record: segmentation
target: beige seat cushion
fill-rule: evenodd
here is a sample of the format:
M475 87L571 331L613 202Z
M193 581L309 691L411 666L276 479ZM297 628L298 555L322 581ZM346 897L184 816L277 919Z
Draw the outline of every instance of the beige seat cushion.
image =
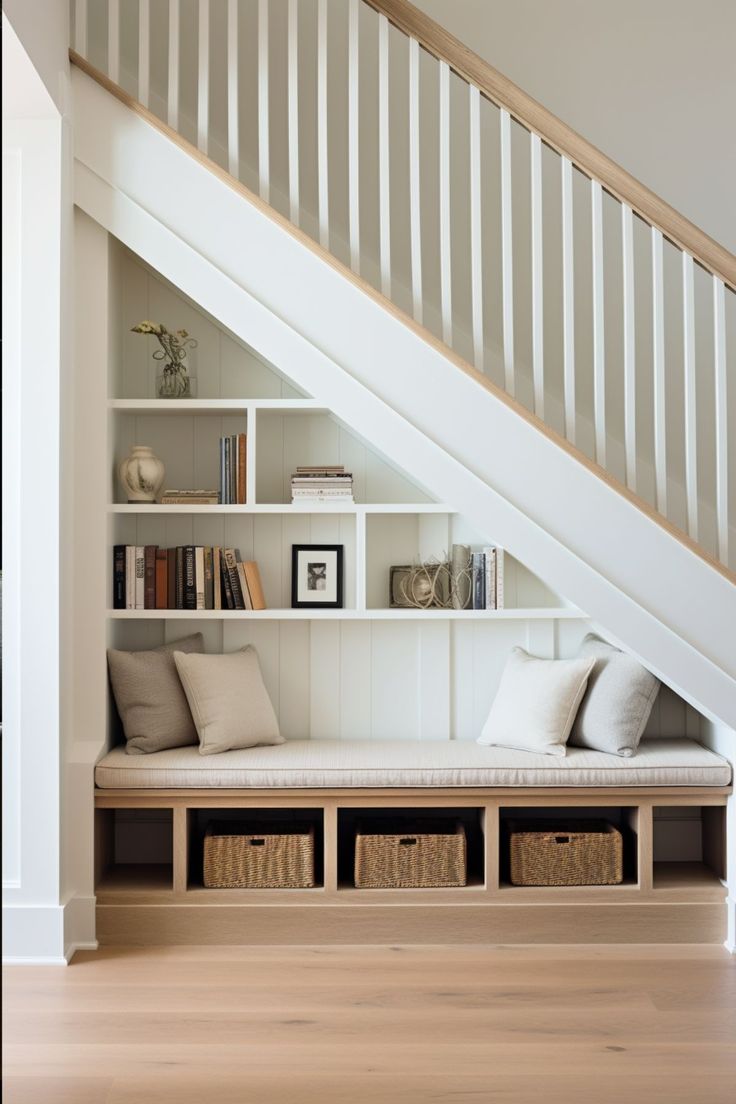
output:
M190 707L199 738L199 751L202 756L213 755L231 750L283 743L276 716L262 677L256 649L249 645L233 653L206 655L174 653L177 670Z
M487 787L723 786L730 784L732 767L724 759L689 739L659 739L643 740L636 755L630 758L579 748L569 748L566 758L558 758L505 749L482 747L472 741L392 741L290 740L280 746L226 752L219 756L200 757L197 748L180 748L137 759L125 755L122 748L115 748L96 765L96 785L105 788L235 788L448 787L478 786Z
M201 653L204 649L203 635L198 633L152 650L130 652L110 649L107 654L111 684L127 743L128 754L140 755L175 747L196 744L198 739L192 716L177 673L174 657L175 650L185 653Z

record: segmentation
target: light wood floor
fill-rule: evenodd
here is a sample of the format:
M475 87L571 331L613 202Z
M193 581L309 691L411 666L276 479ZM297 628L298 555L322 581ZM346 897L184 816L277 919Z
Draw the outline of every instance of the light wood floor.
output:
M5 1104L380 1104L485 1104L489 1102L563 1104L731 1104L736 1088L736 961L720 948L670 946L666 948L371 947L367 948L118 948L77 955L69 968L17 967L5 970Z

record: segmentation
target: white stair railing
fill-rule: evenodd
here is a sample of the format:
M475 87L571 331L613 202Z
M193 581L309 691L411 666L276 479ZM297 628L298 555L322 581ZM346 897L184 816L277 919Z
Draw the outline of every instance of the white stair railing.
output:
M75 51L239 179L643 500L727 567L735 565L731 535L736 478L728 481L734 446L729 446L729 360L736 344L736 259L633 181L632 202L624 199L626 174L565 127L468 52L404 0L232 0L182 5L179 0L72 0ZM535 126L529 119L544 115L553 124Z

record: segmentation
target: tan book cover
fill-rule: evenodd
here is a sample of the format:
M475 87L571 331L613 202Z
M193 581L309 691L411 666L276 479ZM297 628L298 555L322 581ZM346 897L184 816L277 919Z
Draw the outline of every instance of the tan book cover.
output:
M222 607L222 578L221 547L213 547L213 564L214 586L214 609L219 611Z
M265 597L259 570L257 562L252 561L247 561L244 565L244 570L253 610L262 610L267 608Z
M239 579L245 607L246 610L251 610L254 608L251 597L245 570L245 564L242 562L238 562L237 567Z

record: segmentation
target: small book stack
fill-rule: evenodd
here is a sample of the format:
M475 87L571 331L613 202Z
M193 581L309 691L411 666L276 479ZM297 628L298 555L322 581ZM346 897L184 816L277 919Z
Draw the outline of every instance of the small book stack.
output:
M343 465L324 466L303 466L297 468L291 479L292 502L318 501L325 502L353 502L353 473L346 472Z
M471 603L470 608L478 610L495 610L504 608L504 580L503 576L504 560L504 552L502 548L487 546L480 552L472 553L472 580Z
M241 434L225 436L220 438L220 502L225 505L246 503L246 434Z
M198 489L192 490L166 489L160 500L162 505L217 505L219 501L218 491L213 489Z
M205 610L261 610L266 608L265 597L257 563L253 561L242 562L239 550L230 548L194 546L182 546L167 549L152 545L146 546L115 545L113 557L113 608L119 609L142 610L146 609Z

